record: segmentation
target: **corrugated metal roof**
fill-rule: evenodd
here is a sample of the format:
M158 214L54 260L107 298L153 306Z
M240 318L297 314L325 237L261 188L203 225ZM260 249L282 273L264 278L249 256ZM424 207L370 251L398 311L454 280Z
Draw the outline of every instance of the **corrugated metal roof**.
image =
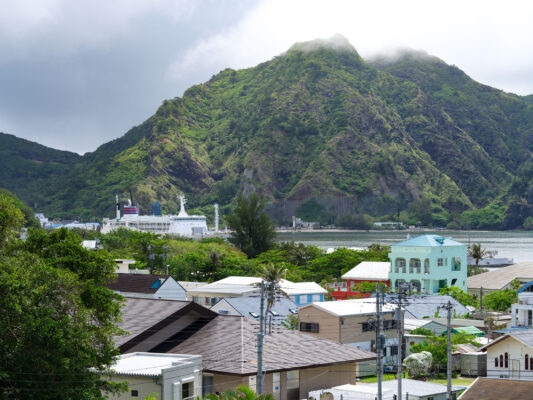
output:
M111 290L128 293L154 294L160 286L154 286L155 281L161 281L161 284L171 277L167 275L156 275L140 274L122 273L118 273L113 281L106 286Z
M257 373L257 334L259 330L259 323L243 317L235 316L217 316L198 332L170 351L170 353L193 354L202 354L204 371L242 375L251 375ZM269 372L338 364L374 359L376 354L305 334L295 330L290 330L280 327L276 327L271 335L265 335L263 347L263 367L265 372Z
M469 290L483 288L491 290L501 290L511 283L514 279L533 280L533 262L523 262L506 267L498 268L494 270L473 276L467 278L467 285Z
M164 369L177 366L180 364L188 362L191 358L199 356L186 355L153 353L138 352L121 355L115 364L110 369L116 374L134 376L146 376L157 377L161 376Z
M359 264L346 273L340 278L344 279L365 280L380 280L385 281L389 279L390 262L378 262L364 261Z
M422 235L412 238L406 240L399 243L394 244L391 246L399 246L406 247L404 246L421 247L433 247L456 246L465 246L465 244L458 242L454 240L450 237L443 237L438 235L432 234L428 234L426 235Z
M314 302L310 305L307 305L301 308L302 309L312 306L323 310L336 316L346 316L359 315L376 314L376 302L375 298L366 298L364 299L357 299L337 301ZM388 304L384 304L382 308L383 312L393 312L397 309L396 305Z

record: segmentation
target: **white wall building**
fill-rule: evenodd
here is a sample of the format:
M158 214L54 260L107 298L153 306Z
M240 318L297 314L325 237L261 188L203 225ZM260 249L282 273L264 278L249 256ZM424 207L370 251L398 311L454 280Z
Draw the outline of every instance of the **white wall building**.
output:
M112 371L108 379L115 382L128 382L128 391L118 396L109 396L108 399L117 400L143 399L147 396L155 393L160 400L192 400L202 396L202 357L198 355L166 354L138 352L121 355L116 364L112 367Z
M518 303L512 305L512 327L533 327L533 292L523 292L518 294Z
M533 380L533 330L525 329L527 330L520 330L506 334L493 342L480 349L487 352L487 377L494 378L514 379L525 380Z

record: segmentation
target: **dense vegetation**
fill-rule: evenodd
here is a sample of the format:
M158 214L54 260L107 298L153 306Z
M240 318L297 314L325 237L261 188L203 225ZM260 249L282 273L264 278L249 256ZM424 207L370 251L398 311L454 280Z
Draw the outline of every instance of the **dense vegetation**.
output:
M70 171L50 172L43 167L38 173L51 178L28 181L16 177L12 171L0 176L0 186L9 186L23 200L52 215L86 218L112 214L114 192L133 193L134 200L147 212L152 201L161 200L164 212L177 212L176 192L187 193L190 207L211 216L211 204L220 202L222 214L227 213L238 194L256 192L268 199L268 212L279 223L288 223L293 215L326 224L367 229L374 218L400 220L409 224L481 229L533 229L533 164L530 159L533 148L533 109L530 98L508 94L475 82L460 70L434 57L418 53L405 53L393 59L381 57L366 63L345 39L336 37L331 40L296 44L284 54L252 68L238 71L227 69L214 76L206 83L189 88L181 98L166 100L152 117L119 139L106 144L72 164L65 160L56 162L67 166Z
M115 264L106 251L90 251L82 248L80 237L65 229L48 233L40 229L30 229L24 242L17 237L24 223L24 215L10 197L0 194L0 298L0 325L0 397L14 399L107 399L106 392L116 392L126 389L123 384L111 383L101 379L101 374L110 367L119 353L114 344L114 336L122 332L115 326L120 317L121 296L103 287L113 276Z

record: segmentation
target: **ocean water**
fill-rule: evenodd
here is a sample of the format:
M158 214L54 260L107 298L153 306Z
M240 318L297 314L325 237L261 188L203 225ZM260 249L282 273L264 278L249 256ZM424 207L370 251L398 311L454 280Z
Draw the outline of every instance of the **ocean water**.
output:
M366 247L374 243L389 245L405 240L408 234L412 237L420 235L433 233L443 236L452 238L466 244L479 242L486 250L498 250L498 257L508 257L513 258L515 263L527 261L533 261L533 232L493 231L381 231L364 232L360 231L313 231L303 232L279 232L276 238L280 241L290 241L299 242L309 245L314 245L325 249L333 247Z

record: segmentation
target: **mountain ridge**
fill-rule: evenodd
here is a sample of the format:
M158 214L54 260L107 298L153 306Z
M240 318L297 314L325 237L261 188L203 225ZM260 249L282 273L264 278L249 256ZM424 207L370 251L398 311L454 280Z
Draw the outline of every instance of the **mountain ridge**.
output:
M530 160L533 147L533 107L520 98L475 82L460 70L433 56L412 52L386 61L382 56L365 62L347 40L337 37L332 39L297 43L286 52L255 67L237 71L226 68L203 84L192 86L180 97L164 101L153 116L118 139L104 144L74 164L60 189L54 188L39 209L58 215L66 211L81 215L108 215L112 213L113 194L117 191L132 192L142 209L149 210L150 201L161 200L167 212L177 211L178 204L172 197L180 190L188 194L191 207L204 211L217 200L225 211L237 193L257 191L269 199L269 211L279 222L286 221L314 198L328 216L367 213L378 217L408 211L409 205L427 199L430 216L424 222L446 224L463 212L490 207L520 173L520 167Z

